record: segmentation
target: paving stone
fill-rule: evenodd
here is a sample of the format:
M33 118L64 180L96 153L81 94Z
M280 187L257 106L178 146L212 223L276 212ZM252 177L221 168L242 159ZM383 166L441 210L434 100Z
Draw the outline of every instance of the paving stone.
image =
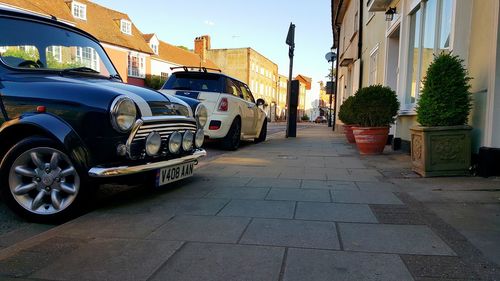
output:
M240 243L245 244L251 244L308 248L335 249L340 249L335 224L330 222L307 221L295 220L263 219L254 219L250 224L242 237Z
M24 240L44 232L54 227L54 225L36 224L23 224L18 228L10 231L0 236L0 247L7 247Z
M154 206L151 212L155 213L160 212L160 213L173 214L182 215L180 214L195 215L214 215L226 205L229 200L227 199L210 199L170 199L163 202Z
M258 187L241 187L237 188L229 187L218 187L206 195L206 198L213 198L236 199L264 199L268 193L270 188Z
M254 200L233 200L226 205L218 215L221 216L238 216L251 217L274 218L292 218L293 216L295 206L295 202L291 201L276 201Z
M247 186L256 187L265 187L284 188L300 188L301 184L301 180L290 179L268 178L253 178L247 185Z
M456 256L455 252L430 229L426 226L416 225L397 225L375 224L339 223L340 234L343 242L344 249L348 251L378 252L387 253L411 254L432 255L441 255Z
M325 203L298 202L295 217L296 219L329 221L348 222L354 222L377 223L377 220L368 205L360 204Z
M147 239L187 241L212 242L229 243L236 243L250 221L250 218L234 217L195 216L180 216L174 218L166 224L152 233Z
M263 167L252 167L247 166L243 167L239 167L239 170L236 175L238 177L243 177L264 178L276 178L280 175L281 171L280 169L274 169L270 167L265 166Z
M326 202L331 202L330 194L329 190L313 189L307 189L277 188L272 188L266 198L266 200L280 200L301 201L305 201Z
M356 182L342 181L335 181L315 180L303 180L302 183L301 188L308 189L310 188L315 189L323 189L344 190L358 190L358 188L355 183Z
M471 268L458 257L438 256L403 255L401 257L412 274L417 278L428 278L451 279L478 280L481 278Z
M412 211L405 205L388 205L377 204L369 206L377 218L378 221L383 224L397 224L424 225L424 222L419 215Z
M296 249L290 248L287 254L286 266L283 281L294 281L313 280L317 281L342 280L370 280L399 281L414 280L406 268L404 264L397 255L387 254L374 254L336 251L301 249Z
M164 264L160 270L150 280L201 281L254 280L265 281L278 280L284 252L283 248L241 245L219 244L188 243Z
M224 187L241 187L246 185L251 179L250 177L208 177L208 183L209 185L217 188Z
M56 261L61 257L77 249L89 240L66 237L54 237L40 243L30 248L21 251L5 259L0 261L0 280L4 278L1 276L20 277L26 277Z
M389 192L398 191L402 190L396 185L388 182L356 182L356 184L361 191L387 191Z
M72 280L117 280L121 281L128 280L145 280L155 272L182 244L182 242L168 241L146 241L114 239L96 239L81 247L77 250L67 254L62 257L57 261L38 271L30 277L45 279Z
M64 234L72 237L91 238L97 237L106 238L144 238L160 226L167 222L174 215L166 213L162 215L152 215L147 213L123 215L123 214L96 212L98 213L91 213L85 216L76 219L62 226L62 230Z
M332 198L333 202L342 203L347 203L370 204L403 204L392 192L374 191L363 191L334 190L332 193Z

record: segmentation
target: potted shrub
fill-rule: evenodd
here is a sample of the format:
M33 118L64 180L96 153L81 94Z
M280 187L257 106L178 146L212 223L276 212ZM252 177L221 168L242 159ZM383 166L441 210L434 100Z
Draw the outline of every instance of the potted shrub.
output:
M353 128L354 137L360 154L381 154L387 142L390 124L394 122L399 106L396 94L391 88L378 85L374 85L368 87L362 88L355 94L352 106L355 126Z
M445 176L468 175L471 162L471 127L466 125L471 108L470 79L463 65L463 61L457 56L443 53L435 57L428 69L423 82L423 86L416 110L417 114L417 120L420 126L411 127L411 155L413 170L423 176Z
M343 128L344 128L344 132L349 143L355 143L355 139L354 137L352 128L355 123L354 118L352 106L354 100L354 96L350 96L343 102L339 109L338 116L339 120L343 122L344 123Z

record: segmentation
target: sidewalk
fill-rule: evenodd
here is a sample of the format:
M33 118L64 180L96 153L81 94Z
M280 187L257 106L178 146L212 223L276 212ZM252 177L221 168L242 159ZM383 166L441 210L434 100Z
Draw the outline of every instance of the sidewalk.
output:
M0 280L281 280L500 280L500 179L448 178L422 179L410 172L408 155L390 152L380 156L360 157L353 145L347 144L342 135L335 135L325 125L299 130L297 138L285 139L282 133L272 135L268 141L216 157L202 164L194 177L164 190L151 192L139 187L129 190L93 212L0 251Z

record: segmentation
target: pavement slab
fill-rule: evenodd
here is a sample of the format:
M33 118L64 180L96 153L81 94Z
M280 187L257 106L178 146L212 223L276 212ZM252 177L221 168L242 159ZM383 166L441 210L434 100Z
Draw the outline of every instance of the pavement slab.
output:
M400 255L409 270L415 277L420 278L448 279L479 280L480 276L458 257L438 256L407 255L406 255Z
M254 187L264 187L283 188L300 188L301 184L301 180L292 179L270 178L253 178L247 185L247 186Z
M330 222L307 221L295 220L265 219L253 219L241 239L240 243L245 244L267 245L274 246L296 247L305 248L334 249L340 249L335 224Z
M246 280L273 281L278 280L285 250L282 248L257 246L241 245L198 243L189 242L183 247L158 270L150 280L157 280L161 281L166 280L185 281L208 281Z
M237 188L229 187L217 187L205 196L207 198L212 198L235 199L264 199L269 192L270 188L256 187L241 187Z
M370 204L403 204L400 199L395 196L392 192L363 191L339 190L334 190L332 196L333 202L340 203L347 203Z
M436 255L455 256L456 254L452 249L427 226L419 225L398 225L376 224L339 223L339 230L345 251L375 252L386 253L411 254L428 255Z
M235 217L194 216L179 216L174 218L166 224L149 235L146 239L165 240L188 241L208 242L231 243L236 243L247 226L251 218Z
M298 249L290 248L287 253L286 266L283 281L294 281L313 280L317 281L344 280L361 280L408 281L413 279L399 256L390 254L376 254L334 251L303 249Z
M337 181L315 180L303 180L302 183L301 188L307 189L311 188L312 189L323 189L344 190L358 190L358 188L355 182L345 181Z
M367 204L353 204L331 203L320 203L298 202L295 217L296 219L328 221L347 222L378 223L377 219Z
M97 239L81 246L76 250L64 255L58 260L54 262L30 276L36 278L54 280L108 280L126 281L147 280L175 251L181 247L182 242L166 241L158 241L115 239Z
M287 218L291 219L293 217L295 206L295 202L291 201L276 201L254 200L232 200L219 212L218 216L238 216L249 217L272 218Z
M266 195L266 200L277 200L300 201L304 201L325 202L331 202L331 199L329 190L315 189L303 189L281 188L271 188L271 189L267 196Z

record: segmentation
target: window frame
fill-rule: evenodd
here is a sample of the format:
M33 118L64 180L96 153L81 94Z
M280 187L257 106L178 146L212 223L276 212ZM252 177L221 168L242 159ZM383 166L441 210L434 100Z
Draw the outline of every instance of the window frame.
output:
M139 53L129 52L128 57L128 75L129 77L140 78L145 78L145 57ZM138 67L134 67L134 62L133 60L135 57L137 66Z
M128 35L132 35L132 22L128 20L124 19L121 19L120 22L120 31L123 33Z
M411 11L408 15L409 17L409 23L407 63L407 73L406 78L407 84L404 99L404 104L407 110L414 110L419 99L421 90L421 86L425 73L428 69L423 69L423 54L425 37L426 19L428 10L427 7L429 1L436 1L433 50L433 54L436 54L441 51L446 51L451 52L453 49L452 31L454 27L450 26L450 39L448 49L441 49L440 47L442 15L444 7L443 2L444 0L421 0ZM415 88L412 87L413 77L413 67L414 55L417 55L418 59L416 70L417 75L416 78ZM418 42L418 51L414 54L415 46L415 31L417 24L419 29ZM455 14L453 6L451 6L451 25L453 25ZM421 11L420 20L418 23L413 18L419 10ZM413 89L415 92L415 97L413 102L411 101Z
M72 1L71 6L71 12L73 16L74 17L78 19L85 20L87 19L86 14L86 4L81 3L76 1ZM77 11L77 13L74 12Z

